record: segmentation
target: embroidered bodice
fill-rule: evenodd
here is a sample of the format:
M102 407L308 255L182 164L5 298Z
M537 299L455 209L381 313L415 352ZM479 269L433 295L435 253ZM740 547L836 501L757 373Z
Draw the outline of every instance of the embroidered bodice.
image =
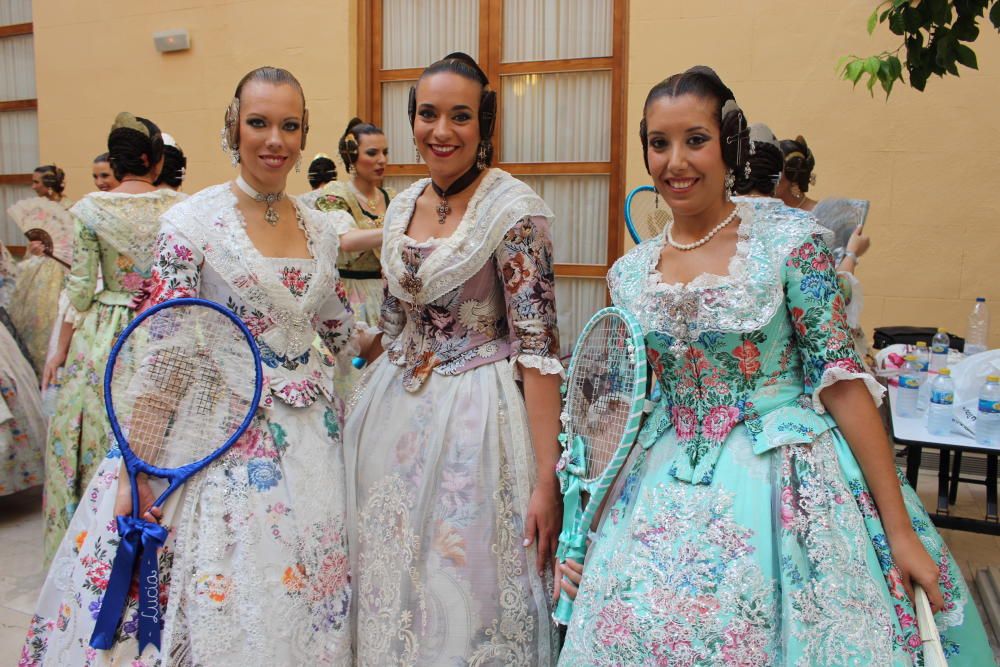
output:
M244 220L236 207L236 197L227 183L205 189L164 215L158 244L159 256L153 271L154 281L153 302L179 297L198 296L226 305L245 321L260 347L265 377L264 408L272 406L272 395L295 407L310 405L321 393L333 401L333 369L312 344L316 335L342 360L357 352L352 340L353 320L334 262L322 259L336 257L339 245L338 234L320 213L296 205L312 259L262 257L246 233Z
M82 312L89 308L93 300L112 305L130 305L134 297L142 291L150 273L156 253L156 236L159 229L159 217L187 195L170 190L162 189L140 194L98 192L87 194L69 210L75 218L76 238L73 253L73 264L67 283L67 292L73 307ZM103 290L97 293L99 269L103 282Z
M450 376L509 357L545 373L561 373L555 303L552 249L549 228L553 215L543 201L527 186L501 170L493 169L480 182L457 229L450 237L418 243L405 236L417 199L430 181L425 178L398 195L387 210L382 256L387 293L382 308L381 327L386 335L388 359L405 368L403 383L408 391L417 391L432 372Z
M784 444L809 442L834 425L818 398L820 390L840 379L863 378L876 400L883 390L865 371L854 350L833 261L820 228L808 214L783 205L779 200L767 198L737 198L740 218L737 247L726 276L701 274L688 284L663 284L657 268L664 241L663 235L644 242L616 262L608 276L613 303L635 314L645 330L649 359L660 383L666 410L657 431L674 426L680 447L669 472L680 480L709 484L725 439L736 424L744 422L755 443L756 454Z

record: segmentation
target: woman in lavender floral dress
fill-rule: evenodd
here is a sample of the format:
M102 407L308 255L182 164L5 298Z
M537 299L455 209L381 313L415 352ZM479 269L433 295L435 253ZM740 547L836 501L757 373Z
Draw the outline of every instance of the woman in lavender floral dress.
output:
M916 582L928 591L951 665L993 664L984 629L959 569L911 488L900 481L875 407L883 391L864 370L854 350L831 255L814 219L771 198L727 199L727 170L743 169L748 155L746 123L729 90L709 68L697 67L659 83L647 97L641 131L648 169L675 217L663 234L638 246L615 264L608 278L614 303L636 315L645 331L649 357L664 396L640 432L635 463L608 511L588 556L560 661L565 665L923 665L910 592Z
M549 228L553 213L531 189L499 169L488 169L490 116L496 102L479 67L465 54L454 54L426 69L417 85L411 112L416 142L431 174L395 197L386 215L382 265L387 287L381 314L386 352L361 381L345 433L352 533L351 546L357 614L356 648L359 665L551 665L558 646L549 614L547 579L560 521L554 466L557 454L560 373Z

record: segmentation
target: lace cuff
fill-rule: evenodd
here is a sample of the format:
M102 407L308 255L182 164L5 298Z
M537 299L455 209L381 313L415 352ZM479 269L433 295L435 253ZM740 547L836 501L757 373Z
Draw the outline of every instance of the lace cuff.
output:
M565 369L559 359L553 356L546 356L530 353L523 353L515 355L511 362L516 380L521 380L521 367L537 369L543 375L558 375L565 379Z
M871 396L876 407L881 406L885 388L877 382L873 376L866 372L857 372L848 370L838 366L831 366L824 370L821 380L812 393L813 407L818 414L825 414L827 411L820 398L820 393L826 388L840 381L858 379L863 380Z

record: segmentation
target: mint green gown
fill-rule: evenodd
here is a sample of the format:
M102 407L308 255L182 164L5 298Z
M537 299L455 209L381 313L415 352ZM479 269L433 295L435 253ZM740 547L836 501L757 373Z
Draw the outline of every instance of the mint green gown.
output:
M662 398L640 433L639 452L591 547L560 665L923 665L915 618L859 465L818 394L837 380L862 379L878 403L882 389L864 372L853 346L832 257L813 218L771 199L741 200L739 243L727 277L703 274L687 285L665 285L656 269L664 238L647 240L616 263L608 277L614 304L636 314L646 334L648 355L661 384ZM981 621L959 568L911 488L903 483L904 500L919 538L939 565L946 606L935 618L951 665L992 665L993 660Z

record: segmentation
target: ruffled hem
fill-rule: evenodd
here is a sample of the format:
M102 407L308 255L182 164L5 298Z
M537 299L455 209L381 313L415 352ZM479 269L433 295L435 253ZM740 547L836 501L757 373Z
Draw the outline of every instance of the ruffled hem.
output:
M307 407L313 404L321 394L329 401L334 401L333 379L324 376L320 371L314 371L307 377L292 378L269 375L265 369L260 403L260 407L267 409L273 408L275 398L289 406L298 408Z
M882 406L882 397L886 390L878 383L873 376L865 372L855 372L836 366L831 366L825 370L818 386L813 390L812 395L813 408L819 414L825 414L827 411L820 398L820 393L826 388L840 381L859 379L863 380L871 396L876 407Z
M516 379L520 381L521 377L520 367L537 369L543 375L558 375L565 380L566 375L564 366L559 359L553 356L545 356L529 353L521 353L512 358L511 362L513 371Z

